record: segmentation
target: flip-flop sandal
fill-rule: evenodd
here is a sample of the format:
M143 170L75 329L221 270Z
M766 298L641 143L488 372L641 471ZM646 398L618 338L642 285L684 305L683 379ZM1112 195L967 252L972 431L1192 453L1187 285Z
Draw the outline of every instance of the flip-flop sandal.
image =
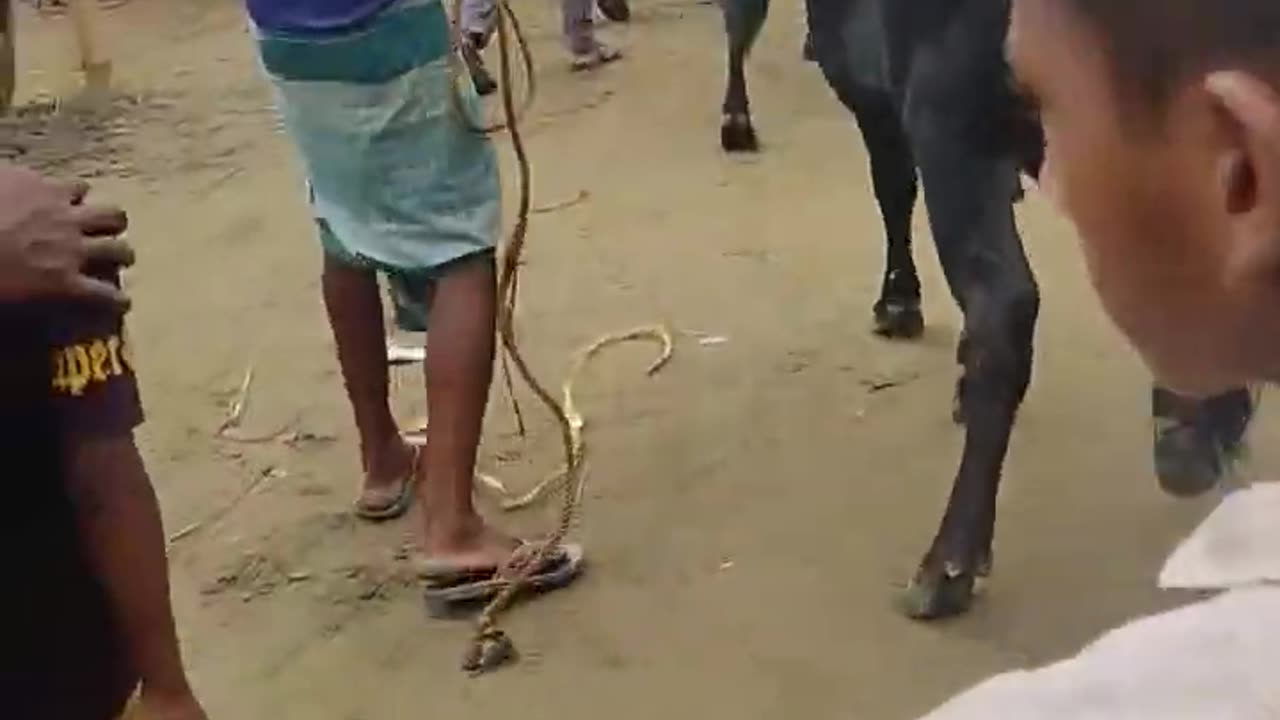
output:
M354 505L354 513L361 519L374 522L384 521L398 518L405 514L411 506L414 499L415 482L419 460L419 451L417 447L412 447L410 470L406 475L398 480L399 490L390 503L383 505L372 505L365 503L363 497L357 499Z
M535 551L535 544L526 542L517 547L503 567L479 568L460 568L439 561L423 560L417 574L425 582L424 598L429 615L436 618L451 617L460 606L472 606L492 599L510 584L508 568L520 559ZM566 543L550 551L522 586L522 591L540 594L564 588L576 579L584 566L584 551L580 545Z
M619 50L599 43L595 49L587 53L574 56L570 68L572 72L580 72L592 70L619 60L623 57L623 53Z

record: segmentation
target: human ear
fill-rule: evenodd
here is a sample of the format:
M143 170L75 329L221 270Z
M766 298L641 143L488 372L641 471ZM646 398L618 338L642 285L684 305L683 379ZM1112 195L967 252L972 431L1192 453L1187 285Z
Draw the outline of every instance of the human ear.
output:
M1233 277L1280 271L1280 96L1266 83L1249 73L1241 71L1224 71L1210 74L1203 85L1215 104L1228 141L1218 160L1217 180L1224 207L1230 219L1232 236L1228 254L1228 269Z

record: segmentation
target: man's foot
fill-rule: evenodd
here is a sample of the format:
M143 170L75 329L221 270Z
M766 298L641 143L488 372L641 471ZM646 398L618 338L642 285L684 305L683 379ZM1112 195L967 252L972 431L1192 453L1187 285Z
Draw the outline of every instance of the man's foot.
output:
M425 584L423 592L429 614L435 617L453 617L459 608L467 608L490 600L508 587L514 578L523 574L525 581L520 590L535 593L543 593L566 587L581 574L585 555L581 546L570 544L548 547L528 542L521 542L498 563L486 566L460 565L437 559L424 559L419 562L418 575Z
M371 467L367 472L359 498L355 501L355 512L358 517L372 521L390 520L402 516L412 504L414 497L414 487L418 462L418 449L407 444L398 436L392 443L387 453L388 461L377 467Z
M581 53L575 53L571 65L571 70L575 72L589 71L623 58L621 51L600 43L595 43L591 50Z

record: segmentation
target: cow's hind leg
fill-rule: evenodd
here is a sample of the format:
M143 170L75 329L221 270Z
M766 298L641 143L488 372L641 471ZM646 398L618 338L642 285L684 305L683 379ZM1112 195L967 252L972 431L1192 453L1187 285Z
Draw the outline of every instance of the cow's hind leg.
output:
M886 265L879 298L873 307L874 331L881 336L893 338L916 338L924 331L920 284L912 253L911 232L912 216L918 193L918 183L914 157L899 114L890 95L882 91L869 90L837 93L856 116L868 150L874 190L881 211L886 233Z
M1156 472L1161 486L1167 493L1180 497L1193 497L1209 492L1228 475L1234 462L1245 454L1245 436L1255 412L1255 397L1248 388L1240 388L1206 399L1187 398L1157 386L1151 395L1155 437L1153 446Z
M760 146L751 118L745 75L745 65L746 59L767 17L770 0L721 0L728 44L728 76L724 101L721 131L721 145L726 152L757 152Z
M964 612L971 602L976 579L989 571L998 487L1015 417L1031 378L1034 329L1039 307L1038 291L1018 235L1011 205L1018 181L1014 158L966 135L974 126L951 114L941 115L922 103L908 120L924 185L935 240L947 280L965 315L962 359L964 377L963 414L967 421L963 455L941 525L904 598L904 611L917 619L932 619ZM948 103L945 94L936 110L949 104L964 110L966 101Z

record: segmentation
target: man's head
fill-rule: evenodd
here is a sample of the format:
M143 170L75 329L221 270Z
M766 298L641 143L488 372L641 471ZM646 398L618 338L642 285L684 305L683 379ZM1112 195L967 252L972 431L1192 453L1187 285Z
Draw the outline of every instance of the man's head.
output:
M1014 0L1009 54L1016 74L1040 112L1048 145L1044 183L1078 227L1096 286L1108 311L1165 383L1191 393L1210 393L1250 381L1280 379L1280 93L1280 0Z

